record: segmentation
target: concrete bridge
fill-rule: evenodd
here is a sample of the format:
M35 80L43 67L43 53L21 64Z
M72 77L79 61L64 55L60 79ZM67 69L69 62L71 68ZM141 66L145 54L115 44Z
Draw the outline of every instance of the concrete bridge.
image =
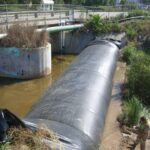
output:
M47 11L42 10L38 10L39 6L40 5L34 5L31 7L30 7L26 5L11 5L13 6L7 5L0 5L0 27L2 28L6 28L6 29L13 24L18 23L22 23L33 24L39 26L45 27L50 26L55 26L69 24L80 22L80 23L86 20L89 15L94 14L98 14L103 17L112 17L122 14L126 15L128 13L126 12L105 12L101 10L96 9L96 8L76 6L76 7L71 5L67 6L66 4L65 6L59 5L54 5L54 9L52 12L51 10Z

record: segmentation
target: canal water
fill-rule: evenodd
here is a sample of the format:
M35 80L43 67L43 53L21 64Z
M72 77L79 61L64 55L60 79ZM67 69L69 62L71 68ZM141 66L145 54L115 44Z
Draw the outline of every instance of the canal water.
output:
M36 79L30 80L20 80L5 78L0 78L0 108L6 108L8 109L20 117L24 117L31 107L38 99L43 93L47 88L49 86L58 78L73 60L75 57L75 55L54 55L52 59L52 71L51 75L44 77Z

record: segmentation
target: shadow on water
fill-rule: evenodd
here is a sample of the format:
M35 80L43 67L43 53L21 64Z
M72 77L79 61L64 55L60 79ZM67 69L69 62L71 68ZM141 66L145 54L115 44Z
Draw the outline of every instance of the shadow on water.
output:
M72 61L75 57L76 56L70 55L55 55L57 56L53 56L52 63L52 74L45 77L29 80L22 80L6 78L0 78L0 108L6 108L13 112L17 115L21 117L25 116L25 114L29 111L31 107L38 99L43 93L47 88L49 86L57 79L68 66Z
M18 82L23 82L21 80L17 79L8 78L4 77L0 77L0 87L2 85L6 85L13 84L17 82L20 83Z

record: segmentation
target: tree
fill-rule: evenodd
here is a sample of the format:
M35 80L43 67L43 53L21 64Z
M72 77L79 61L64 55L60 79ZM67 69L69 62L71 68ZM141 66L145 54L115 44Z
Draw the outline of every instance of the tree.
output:
M72 4L79 5L81 5L85 3L85 0L72 0Z
M123 5L127 3L127 0L121 0L120 3L121 4Z
M104 0L93 0L95 1L91 0L86 0L85 3L85 4L90 6L91 5L95 5L96 6L101 5L106 1Z
M150 4L150 1L148 0L142 0L140 1L144 4Z
M72 0L64 0L64 3L67 4L71 4L72 2Z
M109 5L115 5L116 0L109 0Z
M0 4L17 4L18 2L18 0L0 0Z
M64 2L64 0L54 0L55 4L63 4Z

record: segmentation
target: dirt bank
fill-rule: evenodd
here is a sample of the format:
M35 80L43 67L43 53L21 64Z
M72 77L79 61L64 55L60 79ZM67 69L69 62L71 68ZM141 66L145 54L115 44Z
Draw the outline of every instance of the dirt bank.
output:
M118 61L117 66L113 81L113 87L111 100L107 115L105 123L104 131L103 133L101 145L101 150L120 150L121 136L122 136L118 126L118 124L116 120L117 116L121 111L121 97L122 99L121 89L124 81L125 75L125 71L126 67L125 63L121 62L119 62Z
M112 95L110 104L105 122L105 125L101 143L100 150L129 150L131 149L127 147L131 146L128 144L132 144L135 137L135 135L127 136L129 137L124 137L120 130L118 122L117 123L116 119L118 115L121 111L122 97L122 86L124 82L125 76L126 64L122 62L118 62L117 65L116 71L114 75L113 84ZM148 139L146 145L146 150L150 150L150 139ZM140 150L139 146L137 146L135 150Z

